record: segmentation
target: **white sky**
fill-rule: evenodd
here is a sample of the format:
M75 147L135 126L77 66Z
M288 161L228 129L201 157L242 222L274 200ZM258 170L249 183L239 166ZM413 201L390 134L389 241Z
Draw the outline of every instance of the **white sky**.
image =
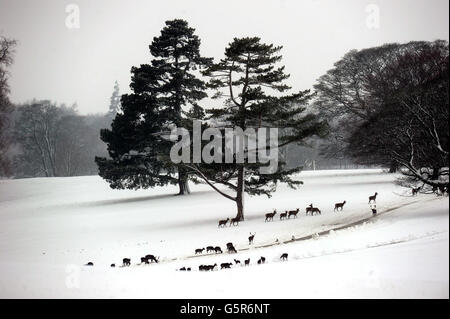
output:
M449 0L306 0L302 1L288 0L228 0L224 1L202 0L164 0L160 1L128 0L75 0L71 1L53 0L0 0L0 34L18 40L14 64L11 68L11 101L18 103L33 99L50 99L59 103L71 104L76 102L81 113L106 112L115 79L119 82L122 94L129 91L130 68L151 61L148 46L154 36L158 36L166 20L178 18L186 19L202 40L201 50L204 55L218 59L222 57L225 47L234 37L259 36L265 42L283 46L283 63L291 77L289 83L297 90L310 89L317 78L324 73L349 50L375 46L390 42L404 42L415 40L449 39ZM78 4L80 11L80 29L70 29L66 27L66 4ZM377 5L380 13L379 28L368 28L366 21L369 14L366 10L369 4Z

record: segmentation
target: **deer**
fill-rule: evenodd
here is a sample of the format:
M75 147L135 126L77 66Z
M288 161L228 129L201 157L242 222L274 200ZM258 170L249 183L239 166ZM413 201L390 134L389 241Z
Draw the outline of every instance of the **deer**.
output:
M149 263L148 259L144 258L146 257L141 257L141 264L149 264Z
M231 267L232 263L222 263L221 265L221 269L229 269Z
M262 257L256 262L259 264L264 264L265 262L265 257L260 256Z
M216 254L219 253L223 253L220 247L218 246L217 245L214 249L214 250Z
M180 271L186 271L186 269L187 268L183 267L178 270Z
M195 254L197 255L198 254L202 254L205 249L206 248L197 248L199 249L195 249Z
M412 196L416 196L419 192L421 189L420 185L419 187L416 188L412 188Z
M311 213L311 215L315 215L313 214L316 213L321 214L321 212L319 208L315 207L313 207Z
M149 260L151 263L156 262L154 263L158 263L159 257L156 258L154 255L148 254L150 255L146 255L145 258L147 260L147 264Z
M236 264L241 264L240 260L234 259L235 264L238 265Z
M285 212L286 213L280 213L280 220L282 220L286 218L288 213L287 209Z
M280 260L287 260L288 258L288 254L287 253L283 253L280 257Z
M207 271L211 271L215 269L214 268L218 265L216 263L213 265L209 265L205 266L205 270Z
M375 202L376 202L376 198L378 194L376 191L375 194L373 196L369 196L369 203L368 201L369 205L372 201Z
M229 253L237 253L237 252L234 246L229 246L231 247L227 247L228 254Z
M275 209L273 213L269 213L265 214L265 222L269 221L273 221L273 218L276 214L277 213Z
M219 220L218 227L225 227L229 220L229 218L228 218L224 220Z
M288 214L288 218L289 220L291 216L294 216L294 218L297 218L297 215L299 211L299 208L298 208L295 210L289 211Z
M249 243L250 246L252 244L256 233L252 234L250 232L250 236L248 237Z
M235 226L238 226L239 224L240 218L238 217L234 217L236 218L232 218L230 221L230 227L231 225Z
M123 266L130 266L131 264L131 259L129 258L123 258Z
M212 246L208 246L207 248L206 246L206 251L207 253L211 252L215 252L215 248Z
M113 264L110 265L111 268L114 268L115 266L114 262Z
M306 214L307 216L309 212L310 213L312 214L313 204L312 203L307 207L306 208L306 212L305 210Z
M247 266L250 264L250 258L249 258L245 260L244 261L244 265Z
M336 203L334 209L334 211L338 211L340 209L342 212L343 208L343 207L346 203L345 199L344 202L340 203Z

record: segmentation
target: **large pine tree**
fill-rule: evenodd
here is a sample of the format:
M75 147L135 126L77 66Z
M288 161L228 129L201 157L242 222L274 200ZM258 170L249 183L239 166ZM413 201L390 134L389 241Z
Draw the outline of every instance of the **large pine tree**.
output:
M209 64L211 60L200 55L200 40L185 20L176 19L167 22L159 37L155 37L149 47L152 57L151 63L132 68L132 81L130 85L133 93L122 95L121 102L121 110L113 121L111 129L102 130L101 138L108 146L109 158L96 158L100 175L109 182L112 188L144 188L171 183L178 183L180 195L189 192L188 183L188 174L182 166L172 164L168 158L171 143L161 138L161 132L167 131L169 125L183 126L187 117L193 114L202 115L202 109L197 103L207 96L205 92L205 83L196 76L196 70L200 70Z
M283 57L279 53L282 47L262 43L258 37L236 39L225 49L225 57L218 63L212 65L204 74L212 78L208 85L216 91L215 98L222 98L224 107L208 109L210 123L220 123L221 127L234 128L238 127L244 130L248 128L278 128L282 133L278 139L278 147L294 143L302 143L309 137L315 135L323 135L326 130L326 123L319 121L314 114L306 113L306 106L314 95L308 90L290 93L290 87L284 83L290 76L284 72L284 66L277 66ZM200 178L225 197L236 202L237 208L237 218L244 220L244 210L243 201L244 193L252 195L269 195L275 190L277 183L283 182L294 188L303 182L292 179L291 175L300 171L301 167L288 170L280 159L277 170L269 173L260 171L261 167L267 165L260 162L254 163L248 163L248 151L244 157L244 162L234 159L233 163L192 164L185 164ZM234 195L220 190L215 184L225 185L233 191Z

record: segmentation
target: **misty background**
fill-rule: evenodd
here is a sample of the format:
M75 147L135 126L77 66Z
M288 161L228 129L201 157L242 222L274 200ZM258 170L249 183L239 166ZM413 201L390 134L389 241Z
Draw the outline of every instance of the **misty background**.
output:
M350 50L379 46L385 43L404 43L415 40L432 41L439 39L448 40L449 1L445 0L419 1L404 0L394 1L324 1L318 0L296 1L281 0L265 1L228 1L224 2L202 1L62 1L0 0L0 36L16 40L12 63L8 68L9 99L15 107L11 120L25 123L21 119L27 106L39 104L44 113L36 115L33 121L55 123L70 122L71 132L62 135L55 124L49 138L63 153L54 154L53 168L49 167L43 170L40 164L29 162L34 155L25 151L34 151L31 132L15 137L17 142L8 151L7 156L13 160L12 170L7 174L16 177L51 176L66 176L96 174L97 169L92 157L106 155L106 145L98 138L100 129L109 126L115 112L117 96L130 92L130 67L150 62L148 46L154 37L158 35L166 20L178 18L187 20L201 40L201 53L216 60L222 58L225 46L236 37L259 36L265 42L283 46L283 63L291 76L287 83L297 90L312 89L317 80ZM307 169L345 168L356 166L346 158L323 158L315 148L290 147L287 155L293 166L301 164ZM79 10L79 25L71 25L67 22L73 12L72 4ZM372 19L374 14L378 17L374 24Z

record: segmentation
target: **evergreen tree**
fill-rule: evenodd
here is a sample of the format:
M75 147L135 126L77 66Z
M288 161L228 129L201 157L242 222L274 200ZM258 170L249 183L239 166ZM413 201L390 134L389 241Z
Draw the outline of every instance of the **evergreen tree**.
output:
M289 78L282 67L277 66L283 57L278 52L283 48L262 43L258 37L236 39L225 49L225 57L218 63L211 65L204 74L211 77L209 86L217 91L214 98L224 98L223 107L219 108L208 109L209 118L223 127L247 129L248 128L277 128L284 133L278 137L278 147L294 143L302 143L309 137L314 135L323 136L326 131L326 123L318 120L315 115L310 113L306 114L306 106L313 96L309 90L292 93L287 92L291 89L284 81ZM234 159L234 163L190 164L185 164L200 178L225 197L236 202L237 206L237 218L244 219L244 213L243 200L244 192L250 195L270 195L275 189L278 182L283 182L294 188L303 183L291 178L292 174L299 172L301 168L286 169L284 161L280 161L278 167L275 172L264 174L260 171L261 167L267 165L260 163L248 163L248 151L243 164ZM220 190L213 184L221 184L225 185L235 192L234 196Z
M144 188L171 183L178 183L180 195L188 192L188 176L186 170L181 166L174 165L168 158L171 143L163 138L161 132L167 131L170 125L183 126L188 116L194 115L201 116L203 111L197 102L207 96L205 92L205 83L195 75L195 71L201 69L210 63L211 59L205 58L200 55L200 39L194 33L195 29L189 27L187 22L179 19L167 21L159 37L155 37L149 47L153 59L150 64L144 64L139 67L133 67L131 71L132 75L131 88L134 93L122 95L121 102L121 113L117 114L113 121L111 130L102 130L101 138L108 146L108 151L111 158L95 158L99 168L99 174L108 181L113 188ZM177 172L178 178L173 177Z

